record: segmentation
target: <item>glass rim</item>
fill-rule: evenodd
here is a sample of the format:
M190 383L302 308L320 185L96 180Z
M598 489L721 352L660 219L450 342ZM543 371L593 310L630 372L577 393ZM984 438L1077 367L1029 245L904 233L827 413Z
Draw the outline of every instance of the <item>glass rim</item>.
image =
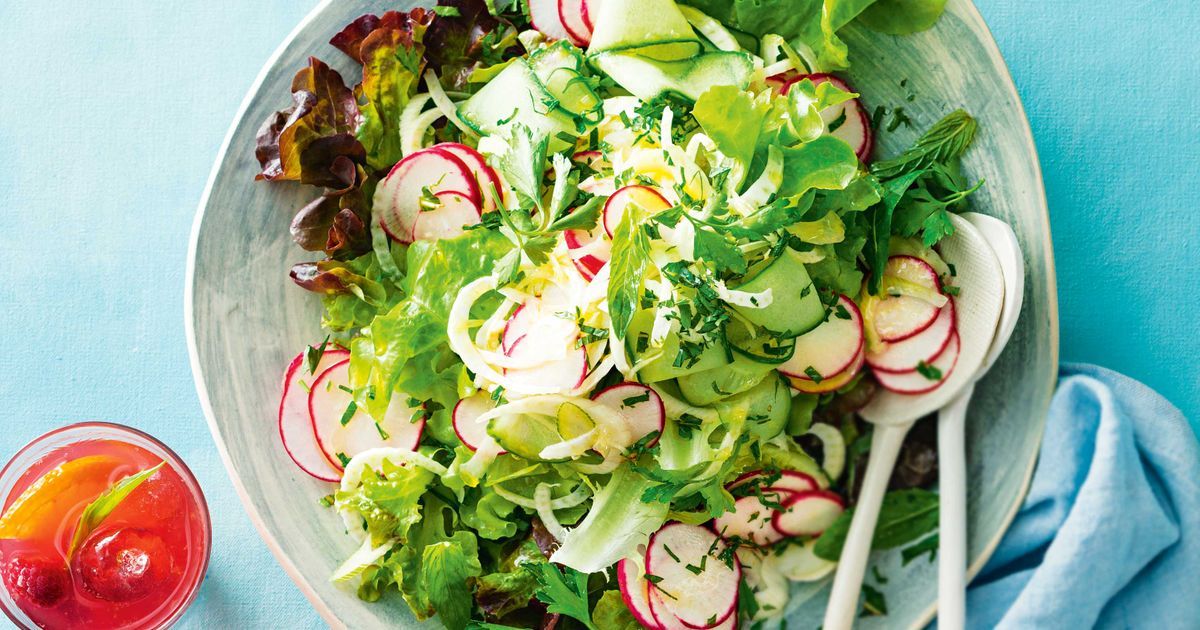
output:
M159 439L139 429L120 423L105 421L82 421L55 428L32 439L14 453L0 470L0 512L4 509L15 486L24 471L13 471L14 465L44 442L52 438L75 431L108 430L129 435L147 442L164 454L196 499L203 532L202 541L204 549L195 578L169 614L152 628L157 630L169 627L176 623L195 600L206 577L211 558L212 536L211 518L203 488L182 457ZM37 630L37 625L31 626L27 623L28 615L18 607L16 611L11 610L4 598L0 598L0 609L17 627ZM83 436L53 449L42 456L76 442L89 439ZM7 586L0 584L0 590L8 591ZM15 473L11 480L7 479L10 473Z

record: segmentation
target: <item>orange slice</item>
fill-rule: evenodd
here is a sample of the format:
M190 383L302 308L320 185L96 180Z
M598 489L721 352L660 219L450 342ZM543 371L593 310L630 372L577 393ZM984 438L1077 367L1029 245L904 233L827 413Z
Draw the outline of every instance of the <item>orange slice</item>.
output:
M57 531L67 511L74 507L91 501L108 487L110 473L122 462L110 455L94 455L67 461L49 471L27 488L11 505L0 518L0 539L28 539L40 535L52 535Z

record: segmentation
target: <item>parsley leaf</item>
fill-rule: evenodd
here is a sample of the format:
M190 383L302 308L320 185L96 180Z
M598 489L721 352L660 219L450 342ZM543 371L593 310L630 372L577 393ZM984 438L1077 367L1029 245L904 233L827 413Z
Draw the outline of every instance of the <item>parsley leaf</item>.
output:
M538 600L546 604L549 612L562 614L574 618L592 630L599 630L591 619L588 602L587 583L587 575L565 566L560 569L555 564L545 563L528 567L541 586L535 594Z

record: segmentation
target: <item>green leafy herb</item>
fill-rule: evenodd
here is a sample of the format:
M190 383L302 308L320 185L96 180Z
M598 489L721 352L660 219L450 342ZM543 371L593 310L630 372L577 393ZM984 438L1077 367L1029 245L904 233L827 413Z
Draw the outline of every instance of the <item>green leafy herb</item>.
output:
M814 383L819 384L823 379L822 374L812 366L809 366L805 368L804 372Z
M922 489L907 489L888 492L884 497L872 542L872 547L880 550L900 547L926 536L935 531L938 523L938 497L936 493ZM840 556L854 511L850 509L843 513L821 536L814 547L814 553L821 558L835 560Z
M936 558L939 547L939 535L934 533L912 545L901 550L902 564L905 565L925 554L929 554L929 561L933 562Z
M945 164L962 156L973 140L978 126L976 120L963 110L956 110L937 122L910 147L897 157L877 162L871 166L872 173L881 178L892 178L902 174L924 169L935 163Z
M882 592L865 582L862 587L864 599L862 616L877 616L886 615L888 611L886 599Z
M650 401L650 391L648 390L641 394L634 396L628 397L622 400L622 406L627 408L632 407L640 403Z
M540 585L540 589L535 594L538 600L546 604L548 612L566 615L573 618L592 630L599 630L591 618L588 601L587 584L587 575L569 567L558 568L555 564L545 563L531 568Z
M935 366L928 364L923 360L918 362L916 369L918 374L931 381L941 381L943 374L941 370Z
M340 419L341 426L346 426L355 415L356 415L358 407L357 403L353 400L351 400L344 411Z
M322 342L316 346L308 346L305 351L305 358L306 364L309 374L316 375L316 370L323 356L329 341L328 334Z
M624 339L637 306L650 260L649 256L650 244L649 236L638 224L637 212L627 210L618 224L613 237L608 288L608 301L611 320L618 340Z
M167 462L163 461L155 466L124 478L111 486L85 507L76 526L68 552L68 558L72 556L74 552L101 523L138 487L162 468Z

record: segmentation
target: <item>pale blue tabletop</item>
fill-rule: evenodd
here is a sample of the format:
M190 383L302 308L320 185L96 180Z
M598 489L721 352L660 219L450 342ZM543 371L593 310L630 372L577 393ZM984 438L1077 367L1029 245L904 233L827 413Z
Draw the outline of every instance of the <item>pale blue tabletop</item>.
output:
M261 543L235 496L201 413L188 364L181 311L188 231L212 162L242 98L269 54L314 4L313 0L200 0L100 2L0 0L0 347L0 403L3 407L0 456L5 459L23 443L57 425L90 418L124 422L154 433L179 451L200 478L212 509L215 541L209 577L182 627L314 627L322 624ZM1200 418L1200 221L1195 192L1200 176L1200 50L1192 30L1200 18L1200 3L1175 2L1133 5L1075 0L977 0L1004 51L1030 115L1045 173L1057 256L1063 360L1094 362L1128 374L1159 390L1196 423Z

